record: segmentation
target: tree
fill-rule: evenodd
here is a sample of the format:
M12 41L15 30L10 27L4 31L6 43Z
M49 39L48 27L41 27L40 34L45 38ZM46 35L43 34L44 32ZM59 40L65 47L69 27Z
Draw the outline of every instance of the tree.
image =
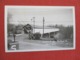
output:
M69 26L65 27L61 25L62 26L57 26L60 30L58 34L55 35L55 38L59 40L64 40L71 41L69 40L73 41L73 26Z
M64 35L61 33L56 33L58 34L54 35L54 38L58 40L63 40L64 39Z
M7 18L7 30L8 36L10 36L10 32L14 29L12 29L13 25L11 23L10 25L10 20L12 17L12 13L11 15L8 11Z

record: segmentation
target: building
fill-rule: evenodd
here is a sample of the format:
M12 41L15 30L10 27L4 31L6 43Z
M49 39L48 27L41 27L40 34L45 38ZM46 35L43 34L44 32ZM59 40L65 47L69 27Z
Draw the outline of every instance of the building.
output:
M40 29L38 28L33 29L36 31L32 34L36 33L40 33L42 37L43 35L44 38L48 38L46 37L50 38L54 38L54 35L58 33L59 31L59 29L57 28L44 28L44 32L43 34L43 29L41 27Z

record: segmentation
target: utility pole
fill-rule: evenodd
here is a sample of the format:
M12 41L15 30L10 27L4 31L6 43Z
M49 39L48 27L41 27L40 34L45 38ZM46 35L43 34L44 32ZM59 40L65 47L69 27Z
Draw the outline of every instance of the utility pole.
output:
M34 25L33 24L34 32L35 34L35 17L33 17L33 21Z
M43 16L43 18L43 38L44 36L44 23L45 21Z
M17 40L15 39L16 37L16 26L14 26L13 33L14 42Z
M31 18L31 21L32 25L31 23L32 28L32 34L33 32L33 22Z

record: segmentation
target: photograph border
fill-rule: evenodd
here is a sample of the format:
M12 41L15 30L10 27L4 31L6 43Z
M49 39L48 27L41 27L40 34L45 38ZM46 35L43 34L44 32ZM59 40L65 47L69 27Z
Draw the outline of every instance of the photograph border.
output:
M5 15L4 20L4 29L5 35L4 33L5 37L4 36L5 40L4 38L5 42L5 52L27 52L40 51L54 51L59 50L57 51L62 50L72 50L76 49L76 25L75 12L75 6L21 6L17 5L19 6L15 5L5 5L4 8L5 8L4 13L4 17ZM73 33L74 33L73 36L73 47L71 48L61 48L53 49L49 49L45 50L47 49L43 49L29 50L10 50L12 51L8 50L7 45L8 41L7 40L7 14L8 8L27 8L28 7L52 7L57 8L55 7L60 8L72 8L73 10L73 28L74 26Z

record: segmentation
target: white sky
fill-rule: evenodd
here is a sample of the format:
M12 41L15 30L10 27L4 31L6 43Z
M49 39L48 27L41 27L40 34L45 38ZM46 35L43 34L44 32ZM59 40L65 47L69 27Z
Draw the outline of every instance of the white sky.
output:
M37 6L38 7L34 6L35 7L31 6L25 7L27 6L23 7L17 6L18 7L12 6L14 7L8 7L7 10L11 15L12 13L12 18L10 19L10 23L15 24L27 24L28 23L33 24L33 22L31 22L31 18L32 20L34 16L35 18L35 24L37 25L41 25L42 27L43 16L45 20L45 25L53 25L57 24L68 25L73 25L73 19L74 21L73 17L74 19L73 14L73 8L71 7L67 8L69 7L58 7L50 6L52 7L47 7L43 6L45 7Z

